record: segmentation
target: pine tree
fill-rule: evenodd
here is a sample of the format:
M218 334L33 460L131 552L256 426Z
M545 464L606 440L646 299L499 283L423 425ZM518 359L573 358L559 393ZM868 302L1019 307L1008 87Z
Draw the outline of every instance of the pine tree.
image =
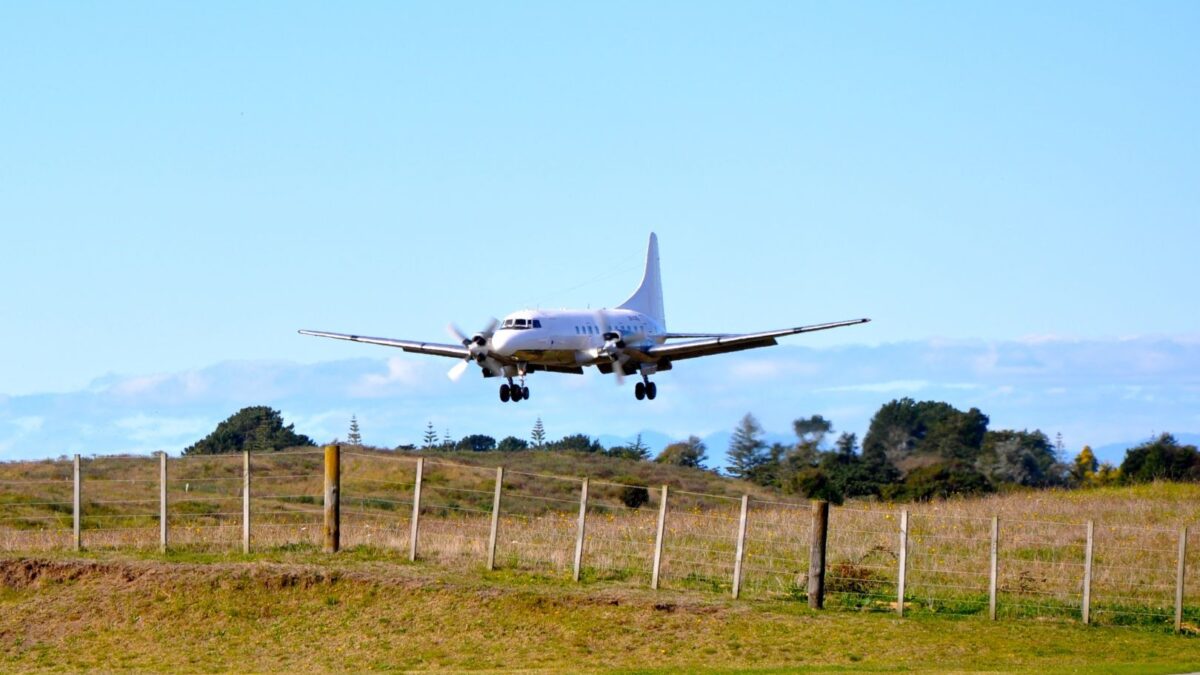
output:
M358 423L355 415L352 415L347 440L347 444L354 446L362 446L362 440Z
M740 422L731 439L727 454L729 461L728 471L732 476L745 479L753 475L754 471L769 460L766 443L762 439L763 429L751 413L747 413Z
M540 417L538 417L532 430L531 434L531 438L533 446L540 449L540 448L544 447L546 435L543 423Z
M437 440L437 435L431 421L429 421L423 437L423 448L428 449L432 448L435 444Z

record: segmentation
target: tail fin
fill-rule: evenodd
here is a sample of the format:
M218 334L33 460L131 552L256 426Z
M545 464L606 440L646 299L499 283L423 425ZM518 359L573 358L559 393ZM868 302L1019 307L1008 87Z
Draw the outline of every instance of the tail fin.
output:
M646 315L656 320L662 329L666 328L659 260L658 241L655 233L650 234L644 275L640 285L634 293L617 308L636 311Z

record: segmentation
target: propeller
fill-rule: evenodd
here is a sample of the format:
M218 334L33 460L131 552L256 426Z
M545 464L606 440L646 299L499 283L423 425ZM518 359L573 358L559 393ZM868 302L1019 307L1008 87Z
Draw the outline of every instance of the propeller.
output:
M596 311L594 315L594 319L605 341L604 345L597 350L597 356L606 356L613 363L613 370L618 386L623 385L625 365L631 359L624 351L627 344L626 339L617 331L611 330L608 321L608 317L601 311ZM645 337L644 333L638 332L628 336L628 342L641 342Z
M499 323L497 319L491 318L483 330L469 337L465 334L453 322L447 325L447 332L468 349L468 356L461 362L452 367L446 375L453 381L457 381L466 371L472 360L483 366L487 362L491 361L489 354L491 346L491 339Z

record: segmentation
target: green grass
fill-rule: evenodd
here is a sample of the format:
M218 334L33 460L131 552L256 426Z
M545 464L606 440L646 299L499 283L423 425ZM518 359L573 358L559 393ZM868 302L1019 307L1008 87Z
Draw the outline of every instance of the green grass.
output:
M902 620L886 612L811 611L798 600L735 602L726 597L673 591L657 592L598 581L579 586L564 578L507 571L449 570L423 563L410 564L383 550L361 547L328 557L307 546L289 546L252 555L178 552L162 556L107 553L0 561L0 671L198 671L513 670L645 672L774 671L1015 670L1113 672L1175 672L1200 668L1198 640L1144 628L1093 628L1070 621L988 621L982 617L916 613Z

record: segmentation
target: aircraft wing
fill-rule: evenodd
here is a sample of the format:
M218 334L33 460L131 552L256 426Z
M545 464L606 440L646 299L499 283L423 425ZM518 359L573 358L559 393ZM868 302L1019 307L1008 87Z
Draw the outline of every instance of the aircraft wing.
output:
M319 331L299 330L300 334L366 343L399 348L407 352L434 355L462 359L468 357L469 353L467 348L461 345L444 344L373 337Z
M685 359L744 350L775 345L779 337L865 323L871 320L865 318L745 334L717 336L683 342L658 345L645 351L646 356L671 360Z

